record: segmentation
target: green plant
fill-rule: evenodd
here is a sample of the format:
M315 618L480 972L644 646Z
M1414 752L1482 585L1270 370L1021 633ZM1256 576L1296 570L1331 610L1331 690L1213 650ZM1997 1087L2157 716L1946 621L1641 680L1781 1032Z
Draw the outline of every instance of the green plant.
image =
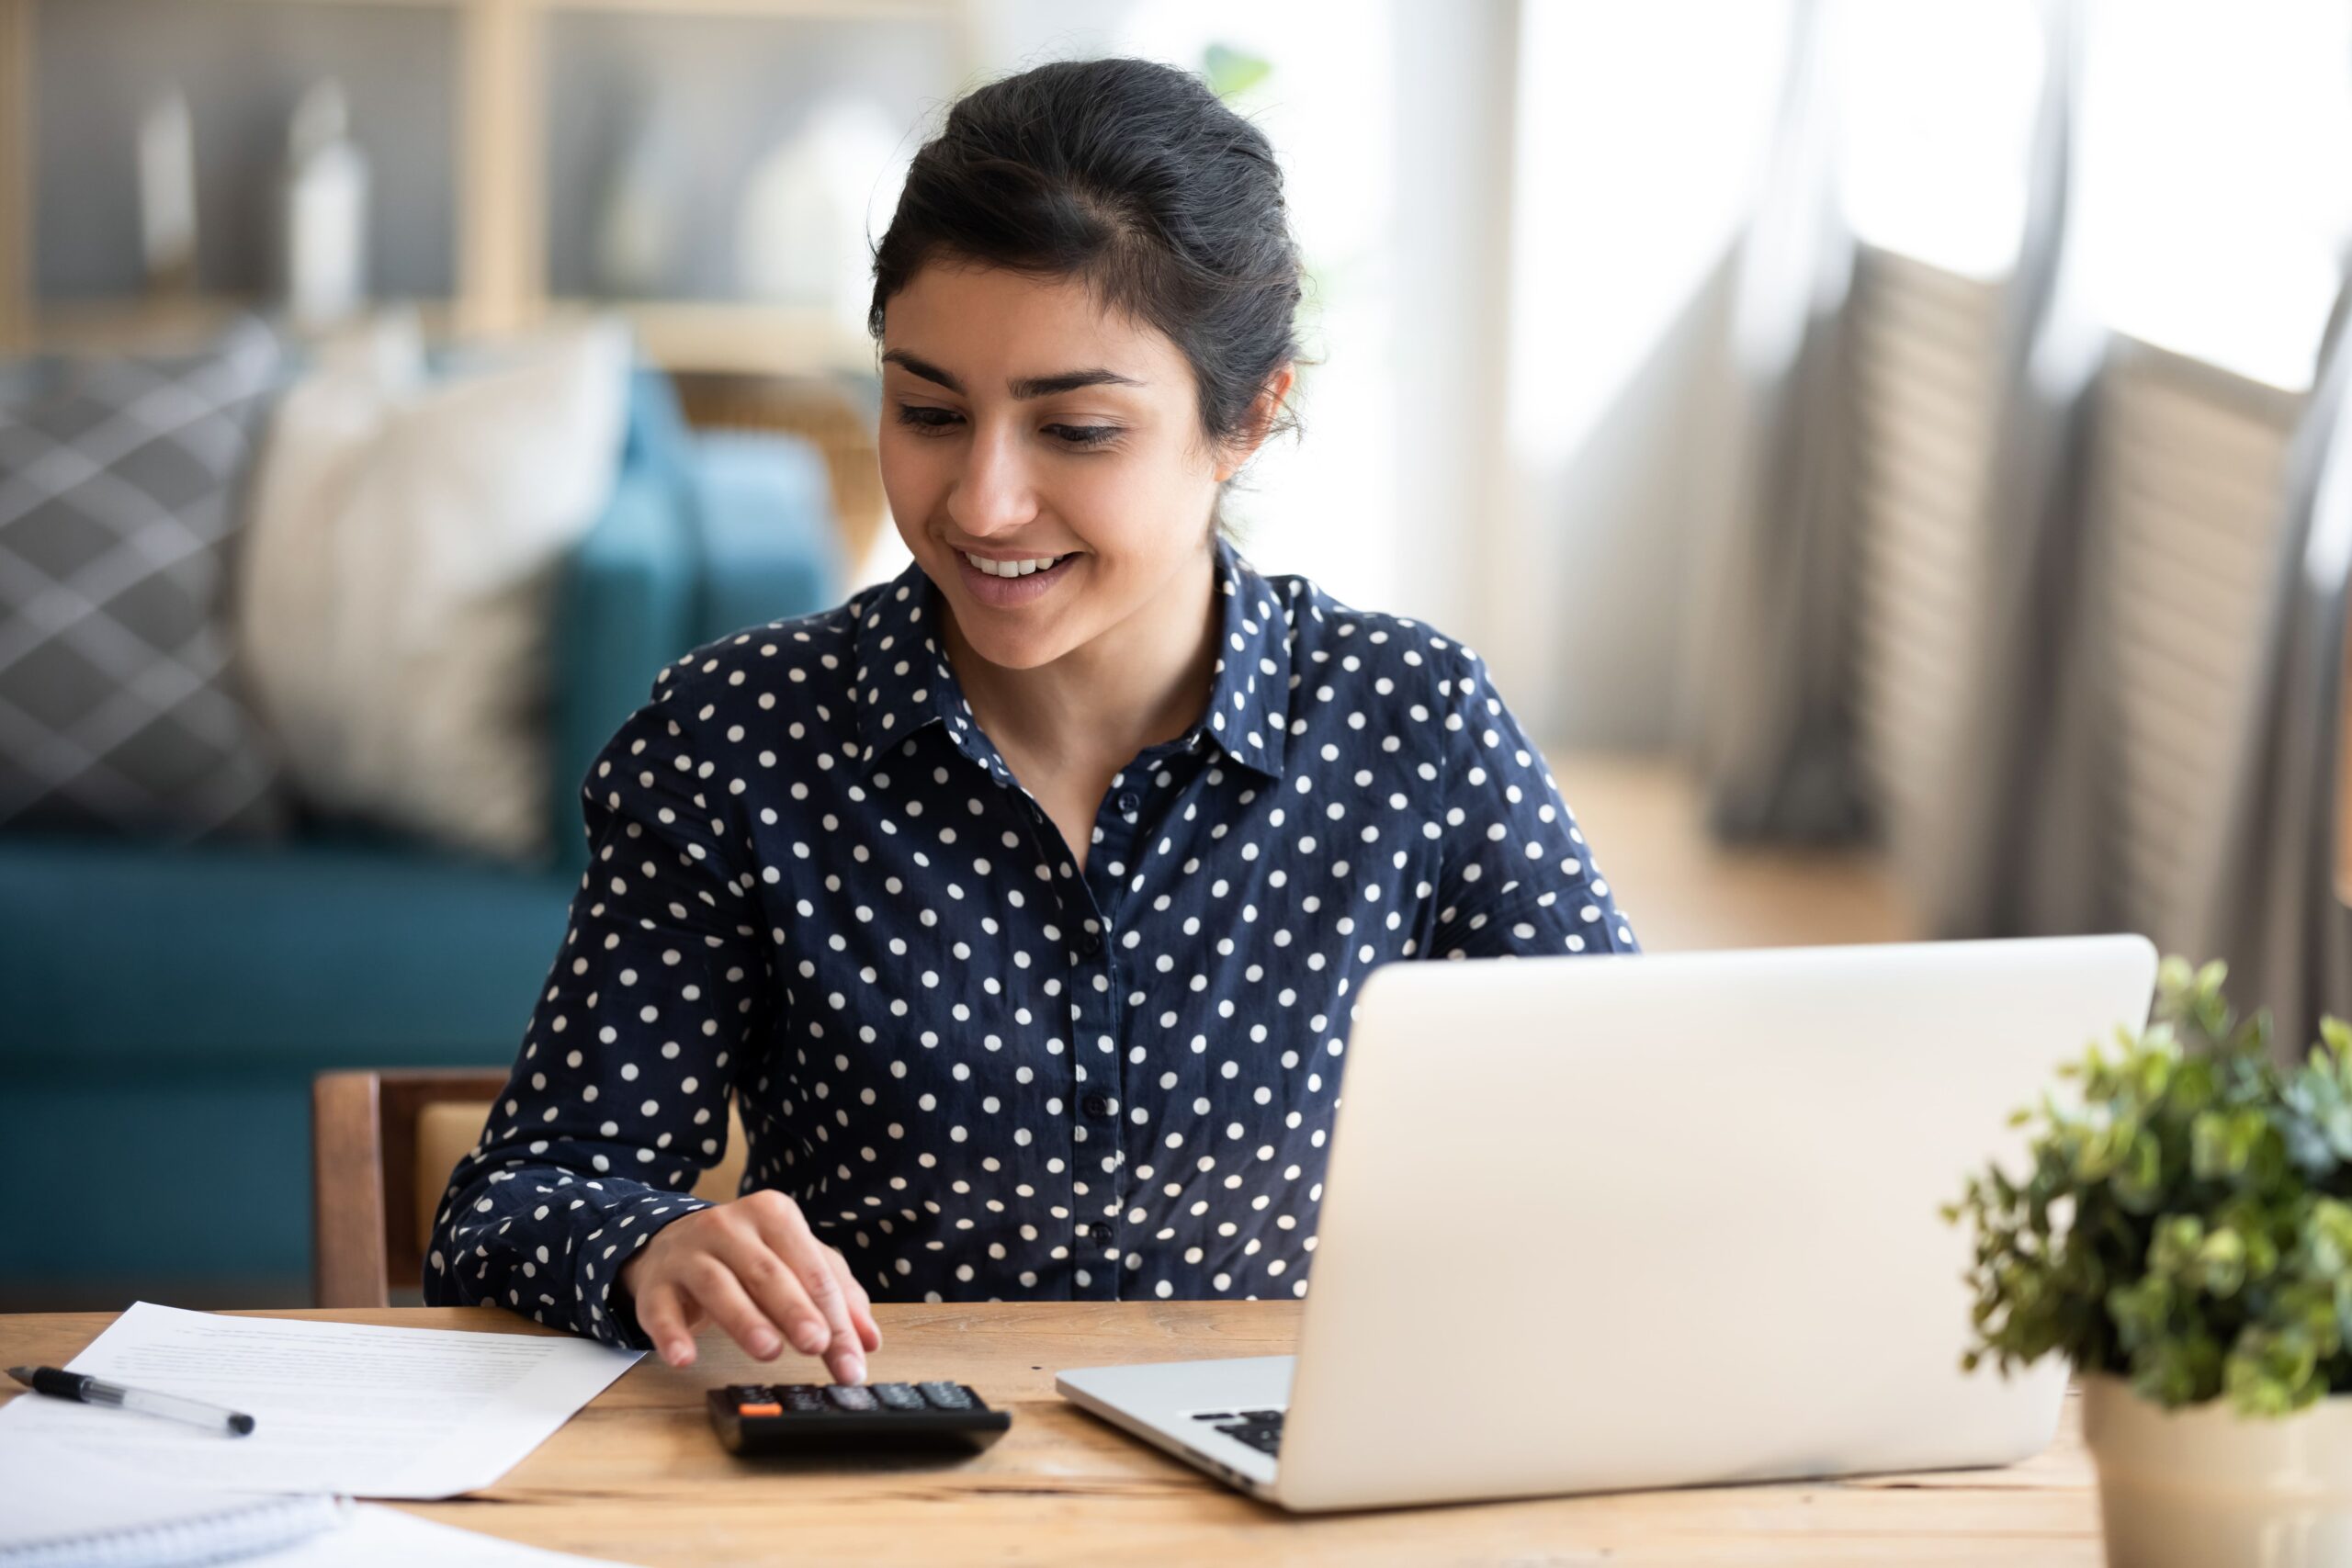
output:
M1945 1218L1974 1225L1973 1320L1979 1343L1962 1359L1971 1371L1990 1356L2004 1372L2056 1350L2084 1372L2112 1372L2165 1408L2227 1397L2245 1415L2281 1415L2352 1386L2352 1026L2329 1017L2304 1061L2289 1068L2271 1059L2267 1011L2239 1021L2224 1001L2221 963L2196 969L2176 956L2160 965L2154 1017L2143 1033L2119 1028L2114 1053L2095 1043L2059 1073L2082 1087L2078 1101L2044 1093L2038 1111L2018 1111L2011 1125L2033 1127L2030 1172L2018 1183L1996 1166L1971 1179Z
M1239 97L1270 77L1273 65L1267 59L1222 42L1210 42L1204 51L1200 71L1214 93L1225 99Z

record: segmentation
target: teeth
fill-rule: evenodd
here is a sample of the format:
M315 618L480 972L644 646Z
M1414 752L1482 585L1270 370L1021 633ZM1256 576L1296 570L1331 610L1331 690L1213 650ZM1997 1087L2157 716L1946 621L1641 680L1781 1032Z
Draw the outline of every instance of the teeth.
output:
M1024 576L1052 566L1063 557L1041 558L1023 560L995 561L967 553L966 558L976 569L991 575L1007 578Z

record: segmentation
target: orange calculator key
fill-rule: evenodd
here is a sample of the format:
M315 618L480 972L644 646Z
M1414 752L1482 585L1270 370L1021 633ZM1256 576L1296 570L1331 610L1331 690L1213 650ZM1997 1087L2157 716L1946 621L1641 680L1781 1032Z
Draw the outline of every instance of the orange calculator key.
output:
M781 1404L773 1402L763 1404L742 1404L737 1408L740 1416L776 1416L782 1414Z

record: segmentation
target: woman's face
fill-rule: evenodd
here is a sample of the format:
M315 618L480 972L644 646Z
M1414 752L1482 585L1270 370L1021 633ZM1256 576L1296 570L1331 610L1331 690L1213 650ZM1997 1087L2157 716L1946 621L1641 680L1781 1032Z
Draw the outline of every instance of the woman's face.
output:
M1102 310L1084 283L937 262L924 266L886 305L879 467L890 510L910 551L945 596L966 642L989 662L1021 670L1044 665L1160 604L1178 604L1188 618L1199 608L1188 581L1209 549L1209 523L1217 487L1239 460L1210 450L1201 432L1193 377L1182 353L1165 334ZM1054 562L1019 576L998 576L972 563L975 555L992 563Z

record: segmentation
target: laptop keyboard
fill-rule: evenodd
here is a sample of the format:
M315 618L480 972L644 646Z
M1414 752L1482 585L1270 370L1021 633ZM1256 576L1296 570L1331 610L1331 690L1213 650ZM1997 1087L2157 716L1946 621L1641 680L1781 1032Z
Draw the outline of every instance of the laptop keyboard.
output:
M1284 1414L1280 1408L1242 1411L1204 1411L1193 1413L1193 1419L1213 1424L1214 1428L1259 1451L1273 1457L1278 1452Z

